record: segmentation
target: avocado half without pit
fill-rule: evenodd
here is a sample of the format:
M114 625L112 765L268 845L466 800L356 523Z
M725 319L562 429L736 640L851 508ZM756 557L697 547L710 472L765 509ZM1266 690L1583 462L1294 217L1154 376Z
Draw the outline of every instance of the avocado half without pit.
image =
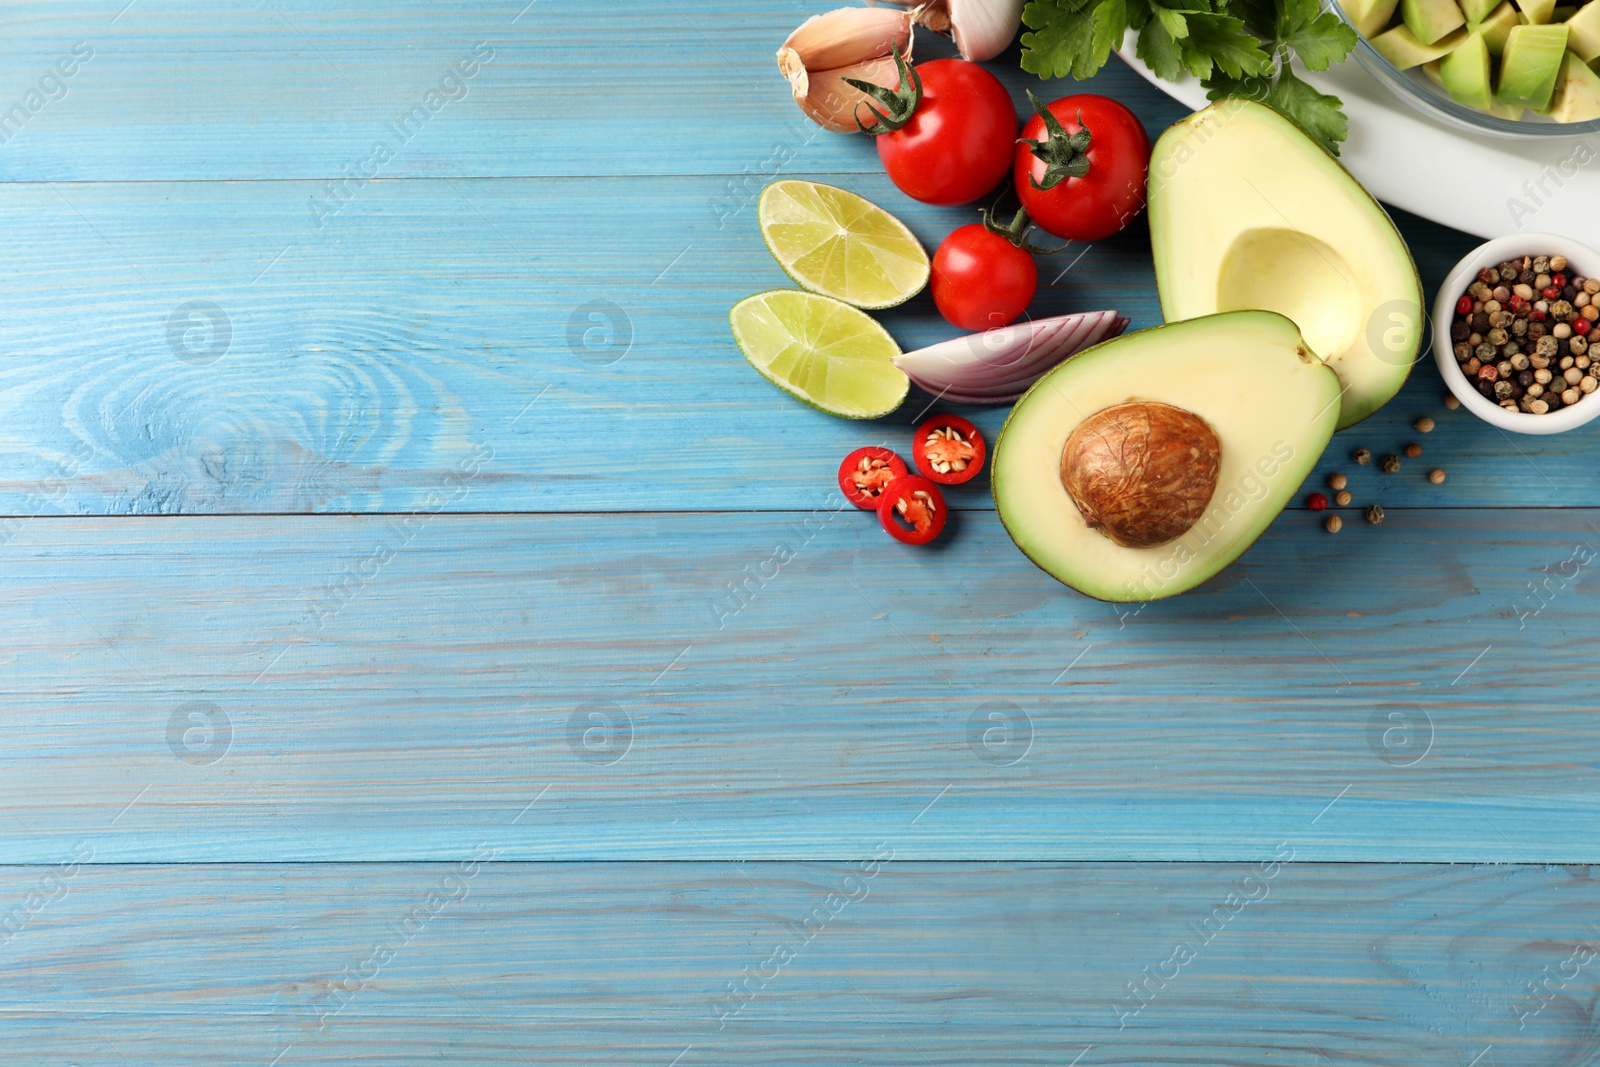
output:
M1340 410L1341 385L1335 372L1313 354L1293 322L1275 312L1241 311L1207 316L1126 335L1077 354L1046 374L1015 406L996 444L990 480L998 512L1013 541L1043 570L1080 592L1107 601L1148 601L1180 593L1215 575L1249 547L1290 500L1331 439Z
M1285 118L1253 101L1229 98L1170 126L1154 147L1149 171L1148 206L1155 269L1163 316L1169 323L1239 308L1277 311L1297 324L1308 347L1336 372L1343 388L1337 426L1345 428L1369 416L1395 395L1408 375L1422 341L1423 293L1410 252L1386 212L1338 162Z

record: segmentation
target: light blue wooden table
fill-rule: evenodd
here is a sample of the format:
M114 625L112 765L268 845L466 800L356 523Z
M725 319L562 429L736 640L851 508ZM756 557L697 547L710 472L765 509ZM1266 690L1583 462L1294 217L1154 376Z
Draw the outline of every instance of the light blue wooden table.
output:
M0 11L0 254L0 708L0 1056L17 1065L583 1064L676 1065L1590 1065L1598 1062L1600 615L1593 606L1600 499L1595 430L1516 442L1442 405L1430 364L1379 417L1338 437L1314 479L1340 468L1389 521L1328 537L1308 511L1289 510L1242 562L1189 596L1131 611L1081 599L1033 569L1005 538L981 485L957 494L951 533L936 551L904 551L830 491L837 459L854 446L903 439L919 403L878 425L845 424L801 407L757 378L730 343L725 313L743 295L786 283L755 231L753 199L774 172L834 181L894 207L930 245L972 212L917 207L887 185L869 142L816 132L790 106L772 51L818 2L386 0L10 0ZM1143 224L1047 266L1037 314L1115 306L1140 328L1159 322ZM1439 420L1423 458L1388 478L1347 463L1349 449L1397 450L1419 414ZM1430 292L1470 238L1402 216ZM1115 63L1092 86L1129 103L1156 132L1181 110ZM923 297L885 319L908 348L949 334ZM1015 52L994 66L1021 99Z

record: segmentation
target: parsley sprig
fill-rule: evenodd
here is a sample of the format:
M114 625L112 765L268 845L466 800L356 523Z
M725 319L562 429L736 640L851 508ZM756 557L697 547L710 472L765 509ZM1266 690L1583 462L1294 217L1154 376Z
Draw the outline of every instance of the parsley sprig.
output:
M1030 0L1024 11L1022 68L1043 78L1060 77L1089 78L1101 68L1129 28L1138 32L1136 55L1160 77L1171 81L1187 73L1201 79L1210 100L1245 96L1275 108L1336 156L1349 128L1338 98L1318 91L1294 73L1289 59L1296 57L1307 70L1322 71L1345 58L1357 42L1356 32L1333 13L1321 10L1318 0Z

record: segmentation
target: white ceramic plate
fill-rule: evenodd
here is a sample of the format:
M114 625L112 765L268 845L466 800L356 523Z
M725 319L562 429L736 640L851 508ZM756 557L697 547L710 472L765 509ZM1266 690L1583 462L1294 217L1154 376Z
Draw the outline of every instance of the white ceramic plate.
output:
M1426 118L1399 99L1351 59L1319 74L1298 73L1321 91L1341 97L1351 131L1342 148L1341 161L1379 200L1445 225L1486 238L1545 231L1566 234L1586 244L1600 246L1600 139L1594 136L1525 141L1474 138ZM1203 87L1191 76L1176 82L1161 81L1135 56L1131 30L1118 53L1135 71L1185 105L1198 110L1208 105Z

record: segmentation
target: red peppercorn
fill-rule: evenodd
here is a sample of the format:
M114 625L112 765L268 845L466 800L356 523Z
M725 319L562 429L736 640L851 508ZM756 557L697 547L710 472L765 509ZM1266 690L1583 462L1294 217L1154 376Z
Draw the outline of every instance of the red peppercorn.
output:
M1563 273L1557 273L1552 276L1551 283L1552 287L1559 290L1567 285L1567 276Z
M1315 511L1320 511L1325 510L1328 506L1329 501L1325 494L1317 492L1310 495L1307 500L1307 505L1310 510Z
M1519 312L1528 306L1527 301L1519 295L1512 294L1507 303L1507 307L1514 312Z
M1491 363L1486 363L1477 371L1477 376L1480 381L1493 383L1498 377L1498 369L1496 365Z
M1456 309L1458 315L1470 315L1473 311L1474 300L1468 295L1463 295L1458 301Z
M1547 317L1546 311L1538 309L1535 309L1530 312L1529 318L1533 321L1540 322L1546 321Z
M1561 292L1558 287L1553 285L1544 289L1541 294L1548 302L1560 299Z
M1499 283L1499 275L1497 270L1492 268L1485 268L1479 272L1478 281L1492 286Z
M1571 327L1574 333L1580 336L1585 336L1592 330L1592 321L1584 316L1578 314L1571 323Z

